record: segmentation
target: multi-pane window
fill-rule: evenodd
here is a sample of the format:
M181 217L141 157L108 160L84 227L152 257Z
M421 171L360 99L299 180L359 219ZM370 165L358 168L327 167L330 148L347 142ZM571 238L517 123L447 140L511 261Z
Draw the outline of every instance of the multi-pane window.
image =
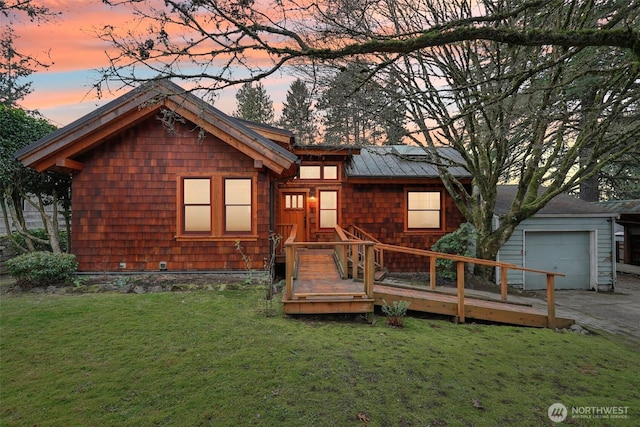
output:
M441 207L441 197L440 192L414 191L409 191L407 194L407 229L440 229Z
M303 209L304 207L304 195L302 194L286 194L285 197L285 208L288 209Z
M251 189L251 179L225 179L225 232L250 232L252 228L251 213L251 202L252 198Z
M208 178L185 178L183 181L183 229L185 233L211 233L212 216L211 201L211 180Z
M179 234L188 237L222 237L227 235L251 233L255 227L253 219L254 215L254 179L243 177L227 177L218 175L199 177L182 177L179 182L179 198L180 202L179 211Z
M300 171L299 175L300 179L315 180L338 180L338 167L335 165L300 165Z
M319 224L320 228L332 228L337 225L338 217L338 191L319 191Z

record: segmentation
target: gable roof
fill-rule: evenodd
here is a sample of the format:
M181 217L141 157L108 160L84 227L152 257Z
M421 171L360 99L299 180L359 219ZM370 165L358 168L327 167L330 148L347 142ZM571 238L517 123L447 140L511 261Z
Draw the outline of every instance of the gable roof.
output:
M560 194L547 203L544 207L537 212L534 216L539 217L559 217L563 216L580 217L616 217L617 214L594 203L584 201L572 196L568 194ZM507 214L517 192L517 185L504 185L498 187L496 203L493 213L499 216Z
M169 109L197 125L207 132L217 137L255 160L260 160L266 167L279 174L288 169L296 162L297 156L238 120L227 115L181 87L165 79L146 83L71 123L16 152L15 157L24 164L37 170L82 168L73 158L93 148L119 133L152 116L163 107Z
M438 168L430 161L431 157L422 147L400 145L391 145L387 146L368 146L361 149L359 155L354 155L351 162L346 166L346 172L349 177L358 178L439 178ZM440 147L437 151L441 157L449 159L454 163L463 164L461 156L453 149L446 147ZM471 178L471 174L463 167L452 164L448 169L451 174L458 178Z

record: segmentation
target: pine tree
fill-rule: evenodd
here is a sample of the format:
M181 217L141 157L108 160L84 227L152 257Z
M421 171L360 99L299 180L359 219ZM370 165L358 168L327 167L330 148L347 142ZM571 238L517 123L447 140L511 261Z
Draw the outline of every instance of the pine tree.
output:
M286 96L286 101L283 105L282 117L280 118L279 125L288 130L294 132L297 141L304 145L313 144L315 141L315 137L317 129L313 115L311 94L302 80L298 79L292 83Z
M351 63L335 75L329 82L318 103L318 108L324 111L323 123L325 128L325 143L335 145L345 144L366 145L397 144L401 143L402 137L407 134L404 125L406 109L397 94L370 78L368 66L362 63Z
M274 123L274 112L273 103L266 91L263 85L259 82L254 86L249 82L243 85L238 91L236 95L237 105L236 110L233 114L234 117L246 120L270 125Z

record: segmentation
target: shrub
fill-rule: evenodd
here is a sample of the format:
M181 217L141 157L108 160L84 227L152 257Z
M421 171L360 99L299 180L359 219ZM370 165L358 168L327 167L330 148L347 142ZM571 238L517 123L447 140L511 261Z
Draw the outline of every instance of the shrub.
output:
M31 288L33 287L63 284L71 281L78 266L74 255L64 253L58 254L54 254L50 252L32 252L13 258L7 262L7 269L9 274L17 280L18 285Z
M457 230L441 237L437 242L432 245L431 250L443 253L467 256L474 256L472 251L473 247L472 242L474 238L475 234L473 227L470 223L463 223ZM441 259L437 259L436 264L438 273L442 278L452 280L456 279L456 269L455 262L451 260Z
M406 316L410 302L404 300L398 301L393 301L392 305L389 305L384 299L381 308L382 312L386 315L387 319L386 321L387 325L394 327L400 327L404 326L404 317Z

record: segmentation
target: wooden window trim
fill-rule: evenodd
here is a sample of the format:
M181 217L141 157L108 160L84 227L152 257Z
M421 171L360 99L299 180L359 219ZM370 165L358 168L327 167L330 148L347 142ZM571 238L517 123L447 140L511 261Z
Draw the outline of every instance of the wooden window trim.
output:
M223 217L222 221L223 235L250 235L254 234L255 222L256 215L254 213L255 200L254 196L255 192L255 183L250 177L231 177L225 176L222 180L222 185L223 191L221 204ZM230 206L247 206L245 205L239 205L227 204L226 184L227 180L251 180L250 187L251 194L250 197L250 230L242 231L227 231L227 208Z
M316 191L317 202L316 215L317 232L322 233L326 233L335 231L335 227L323 228L321 226L321 199L322 201L321 192L336 192L336 224L341 224L341 193L340 188L317 188Z
M403 207L403 222L404 234L409 235L419 235L439 233L446 229L445 218L445 200L446 200L443 189L417 188L404 188ZM440 211L439 220L440 226L437 228L408 228L408 221L408 192L420 192L439 193L440 197Z
M198 173L184 173L176 175L176 184L177 188L176 199L176 229L175 240L180 241L256 241L259 237L257 231L258 214L257 210L258 204L258 173L222 173L218 172L210 173L200 172ZM184 202L183 185L184 179L210 178L211 186L211 216L212 224L210 233L184 233ZM225 232L225 213L224 184L226 178L235 179L251 179L251 230L246 232Z
M336 163L310 162L305 162L299 167L314 166L320 167L320 178L309 179L305 178L297 178L303 182L324 182L328 183L339 182L341 181L341 169L340 164ZM325 178L325 167L336 167L336 178L331 178L329 179Z

